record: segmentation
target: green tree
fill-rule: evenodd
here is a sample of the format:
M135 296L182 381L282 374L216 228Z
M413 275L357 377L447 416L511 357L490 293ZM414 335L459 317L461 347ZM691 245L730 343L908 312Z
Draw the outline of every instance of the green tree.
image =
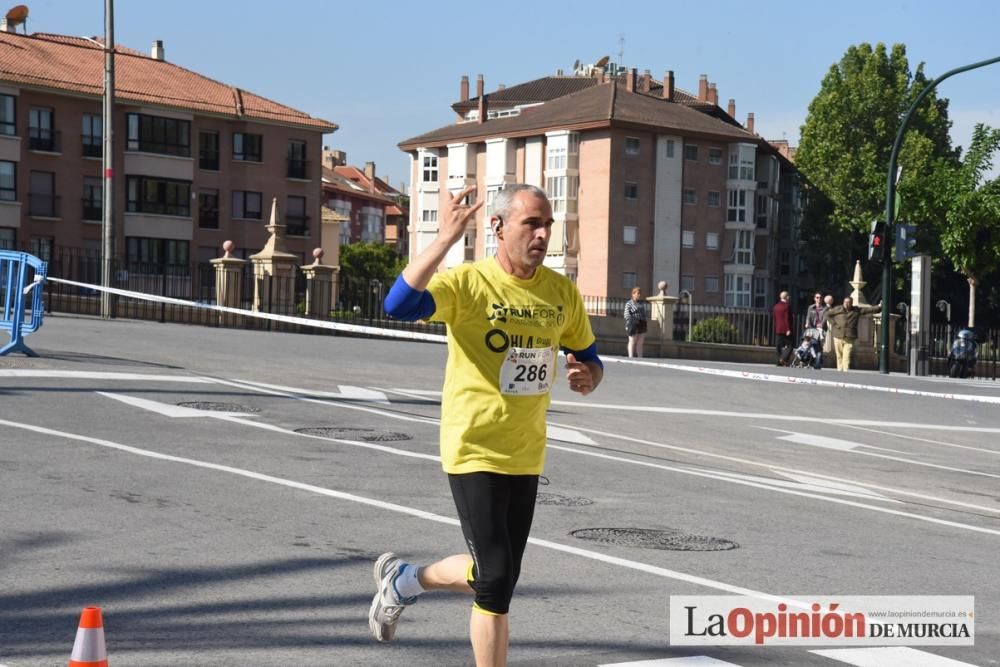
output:
M405 261L399 258L394 249L386 245L370 242L362 242L340 246L340 298L346 306L361 306L369 316L379 315L380 301L405 265Z
M976 291L979 281L1000 268L1000 179L985 180L992 167L992 158L1000 148L1000 130L977 123L969 149L959 164L946 163L939 165L937 186L943 200L947 202L946 211L936 226L941 248L956 270L965 277L969 285L968 327L974 327Z
M844 275L849 275L855 259L867 256L867 235L873 220L884 216L887 171L891 149L903 115L928 82L921 63L911 74L904 44L896 44L889 51L884 44L871 45L864 43L849 48L839 62L831 66L809 108L795 161L813 190L813 199L804 212L802 234L807 243L805 253L821 283L838 284ZM931 94L920 104L907 130L898 162L904 170L898 188L904 203L902 213L912 222L931 221L941 214L941 200L933 195L934 170L940 162L956 159L949 138L948 102Z

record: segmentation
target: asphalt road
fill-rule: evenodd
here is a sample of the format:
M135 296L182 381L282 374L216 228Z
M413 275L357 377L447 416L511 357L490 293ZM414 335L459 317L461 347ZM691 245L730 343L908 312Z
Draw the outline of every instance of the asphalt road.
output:
M445 348L435 344L242 331L54 316L28 341L42 357L0 357L0 665L14 666L66 664L83 606L103 607L110 664L136 666L200 665L471 665L467 634L469 600L457 594L430 594L404 613L394 644L378 645L369 637L366 616L374 588L370 567L381 551L393 550L420 564L464 549L447 483L436 459ZM1000 383L724 364L700 368L666 359L647 365L608 361L605 382L594 395L582 399L561 384L554 390L545 478L512 614L511 665L590 667L645 661L647 667L701 665L1000 665L1000 439ZM811 647L682 647L669 644L668 603L671 595L720 596L734 591L781 596L896 595L975 595L975 645L925 646L820 654ZM709 551L650 548L648 541L666 537ZM572 532L607 527L610 543L581 539Z

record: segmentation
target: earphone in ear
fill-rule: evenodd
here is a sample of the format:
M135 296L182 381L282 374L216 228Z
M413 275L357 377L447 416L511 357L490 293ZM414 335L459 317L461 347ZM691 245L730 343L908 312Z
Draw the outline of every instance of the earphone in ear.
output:
M497 221L494 226L494 233L499 236L500 236L503 225L503 219L497 215Z

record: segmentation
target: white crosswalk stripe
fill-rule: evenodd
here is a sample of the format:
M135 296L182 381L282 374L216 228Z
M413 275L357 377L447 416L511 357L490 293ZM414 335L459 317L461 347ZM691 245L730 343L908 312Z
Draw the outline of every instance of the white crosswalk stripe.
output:
M728 662L706 656L692 656L686 657L659 659L601 665L597 667L740 667L732 663Z
M909 667L976 667L970 663L958 661L908 647L873 647L865 648L815 650L811 653L859 667L883 667L887 665L905 665Z

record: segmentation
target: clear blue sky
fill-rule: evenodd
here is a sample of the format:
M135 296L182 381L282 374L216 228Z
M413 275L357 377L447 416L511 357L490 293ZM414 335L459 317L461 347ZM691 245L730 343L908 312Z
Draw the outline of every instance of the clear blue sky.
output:
M671 68L680 87L696 92L700 73L717 83L721 105L735 97L739 120L754 111L757 131L767 138L786 138L795 145L809 104L827 70L851 44L863 42L905 43L911 66L923 61L930 79L954 67L1000 55L996 33L1000 18L1000 4L995 0L876 0L818 3L799 0L610 2L572 1L479 3L316 0L115 0L116 42L147 52L153 40L163 39L167 60L339 124L340 129L323 142L346 151L352 165L375 160L379 176L388 175L393 185L409 180L408 158L395 147L400 140L452 123L461 74L469 74L474 92L476 74L483 73L488 91L501 83L511 85L571 67L576 59L589 64L606 54L618 60L619 38L624 35L624 64L660 76ZM1000 64L958 76L942 84L940 94L951 99L952 141L966 146L976 121L1000 127ZM29 0L28 31L81 35L103 35L103 0Z

